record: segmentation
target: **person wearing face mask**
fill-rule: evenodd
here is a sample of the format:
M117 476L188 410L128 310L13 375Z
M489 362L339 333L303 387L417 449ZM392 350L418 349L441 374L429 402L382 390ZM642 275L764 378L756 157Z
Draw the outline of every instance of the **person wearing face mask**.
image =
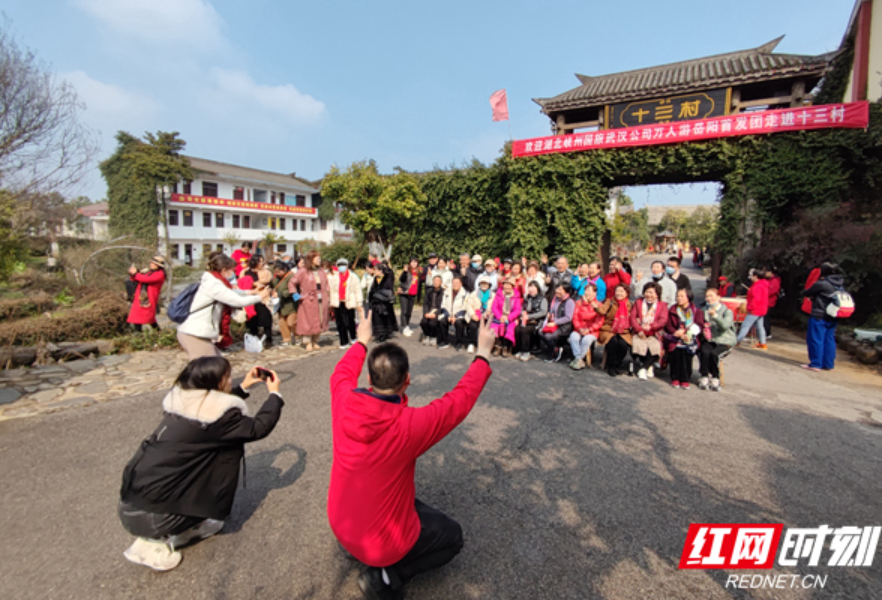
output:
M348 260L342 257L336 261L337 272L329 274L328 279L330 291L330 304L335 312L337 331L339 336L341 349L348 349L356 338L355 310L363 304L363 295L360 283L355 275L348 270Z
M234 275L236 262L221 252L212 256L208 263L208 271L202 275L198 289L192 300L188 318L178 327L177 334L178 342L187 353L189 361L206 356L221 356L220 351L215 343L221 336L221 323L225 315L228 320L232 308L241 308L254 305L267 299L270 293L268 288L259 291L251 290L242 295L233 290L228 278Z
M685 289L692 292L691 283L688 277L680 271L681 259L673 256L668 258L666 269L666 273L671 280L676 284L678 290Z
M479 276L484 272L482 262L482 255L476 254L471 257L471 261L462 277L463 288L469 293L476 291L476 282Z
M631 297L636 298L643 297L643 291L645 288L646 284L654 282L660 285L661 291L660 300L665 303L669 307L676 303L677 284L672 280L666 276L665 266L663 262L659 261L654 261L651 266L651 272L649 276L645 277L643 271L638 271L631 286Z
M497 266L494 260L488 258L485 262L485 270L475 281L480 284L480 281L485 280L489 282L491 292L495 293L498 287L498 277Z

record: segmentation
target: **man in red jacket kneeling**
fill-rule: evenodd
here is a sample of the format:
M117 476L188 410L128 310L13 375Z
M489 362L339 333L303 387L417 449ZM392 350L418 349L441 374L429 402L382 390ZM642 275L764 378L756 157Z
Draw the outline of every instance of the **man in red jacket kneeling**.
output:
M424 407L410 407L405 393L410 383L408 355L401 347L393 343L379 344L368 353L367 345L371 338L371 318L363 315L357 333L357 342L340 360L331 379L333 456L328 503L328 515L331 528L342 547L369 568L357 578L359 585L366 598L373 600L402 598L404 584L418 574L440 567L454 558L463 547L462 530L457 522L415 498L414 474L416 459L441 440L469 415L492 372L488 361L496 336L486 320L481 322L476 359L453 390ZM358 379L367 357L370 389L358 389Z

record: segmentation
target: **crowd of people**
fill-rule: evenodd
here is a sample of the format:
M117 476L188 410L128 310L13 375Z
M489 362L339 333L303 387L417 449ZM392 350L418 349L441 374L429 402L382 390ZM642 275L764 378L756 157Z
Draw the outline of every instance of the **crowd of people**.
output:
M345 257L331 264L314 251L293 261L287 255L269 264L246 243L230 257L218 252L212 254L191 305L191 313L178 329L178 339L191 358L218 356L234 342L229 332L232 319L243 320L250 334L261 337L265 346L272 346L275 314L283 347L302 343L307 351L319 349L320 337L334 319L341 349L348 349L354 341L359 308L370 314L374 337L382 343L399 332L406 338L418 334L422 344L474 354L479 321L488 314L498 339L491 355L527 361L539 354L548 362L559 362L568 353L572 355L569 365L577 371L594 365L595 348L603 347L602 366L611 377L626 372L646 381L670 365L670 384L683 390L691 387L693 359L699 357L699 389L720 390L719 361L754 331L758 350L766 350L771 333L770 315L782 293L780 277L770 269L751 269L742 315L735 315L723 300L736 297L738 290L724 277L707 288L704 299L695 300L689 277L681 269L681 258L676 255L652 262L649 272L634 271L627 260L611 257L605 273L599 262L583 262L573 269L565 256L537 260L488 258L463 252L456 261L430 252L425 265L415 256L397 273L388 262L371 255L361 276L351 271ZM146 270L129 272L136 289L130 320L135 325L155 324L155 309L164 280L164 261L157 255ZM820 321L809 331L810 369L831 368L832 358L825 358L833 333L828 321ZM423 304L419 323L413 323L414 306ZM818 301L817 314L828 297L826 289Z
M578 264L574 272L565 256L540 261L493 259L463 253L456 264L432 253L424 266L414 257L397 276L389 264L372 255L362 278L352 272L345 258L331 266L314 251L292 263L283 259L267 265L262 257L240 253L235 258L213 253L190 302L189 313L178 328L178 339L191 359L163 401L163 416L154 433L143 440L123 472L118 508L119 521L136 539L123 555L130 561L157 570L173 569L182 561L181 547L219 533L230 516L246 444L268 436L279 421L283 406L278 373L256 366L234 387L231 365L221 354L235 311L243 309L248 330L272 340L274 312L285 345L299 336L307 349L315 349L333 314L344 353L330 380L333 451L327 509L330 527L345 556L366 565L357 582L366 599L402 599L404 587L414 576L449 563L463 548L462 528L455 520L417 499L414 478L416 460L466 419L492 373L491 357L530 360L536 353L552 364L571 352L570 368L580 370L592 365L595 345L603 346L603 367L611 377L623 373L630 356L631 371L640 381L654 378L659 368L668 368L673 387L690 388L694 359L698 356L700 389L720 390L721 359L754 328L760 349L765 349L767 311L780 294L775 274L765 269L751 270L744 318L737 334L735 313L724 301L725 286L707 288L699 304L677 256L652 263L649 273L633 273L627 261L611 258L605 275L599 262ZM449 393L423 407L409 407L406 393L411 381L408 352L388 339L398 331L408 338L419 332L422 344L476 355L465 374ZM810 317L808 370L833 369L835 317L829 298L844 285L839 267L826 263L812 273L804 295ZM153 324L166 264L157 255L145 271L129 271L134 287L133 324ZM253 387L263 382L269 395L253 417L244 401ZM421 300L423 308L418 327L412 330L413 308ZM366 363L369 387L358 388L358 379Z

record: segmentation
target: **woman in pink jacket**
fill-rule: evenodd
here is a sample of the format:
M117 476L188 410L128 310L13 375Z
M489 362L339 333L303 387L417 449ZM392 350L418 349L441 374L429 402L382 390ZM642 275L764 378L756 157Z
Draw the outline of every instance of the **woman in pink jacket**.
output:
M660 300L662 290L660 285L655 282L648 282L643 289L643 297L637 300L631 310L630 321L633 335L631 352L634 361L638 379L643 380L654 377L653 364L660 359L662 352L661 342L665 327L668 321L668 306Z
M522 302L521 295L513 278L505 281L497 292L491 308L493 314L492 327L498 337L491 355L507 357L511 356L515 338L515 329L521 312Z

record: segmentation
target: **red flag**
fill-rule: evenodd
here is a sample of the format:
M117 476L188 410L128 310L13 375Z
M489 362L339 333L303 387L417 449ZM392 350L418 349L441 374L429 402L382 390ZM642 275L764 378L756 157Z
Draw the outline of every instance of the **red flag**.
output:
M493 93L490 98L490 104L493 112L492 121L504 121L509 120L509 113L507 103L507 97L505 88Z

